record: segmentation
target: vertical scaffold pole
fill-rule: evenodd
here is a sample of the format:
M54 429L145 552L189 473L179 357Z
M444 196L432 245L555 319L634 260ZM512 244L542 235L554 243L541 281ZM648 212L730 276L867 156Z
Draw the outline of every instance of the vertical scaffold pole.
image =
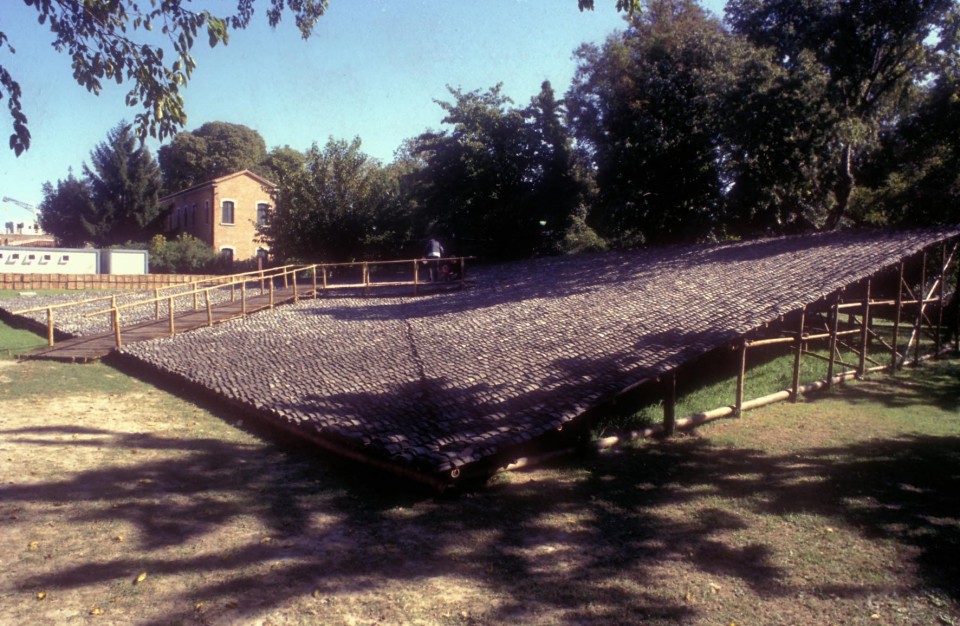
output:
M895 304L895 313L891 345L891 358L890 369L893 374L897 371L899 355L898 351L899 329L902 315L903 287L905 265L902 259L899 265L899 274L898 285Z
M947 260L947 255L946 242L941 242L941 269L939 278L937 323L934 330L935 351L934 349L935 358L939 359L942 346L941 337L941 329L943 322L944 291L947 268L946 266Z
M841 296L838 291L832 311L829 346L829 357L827 375L827 388L831 387L833 383L837 347L839 323L839 307Z
M674 370L668 374L665 382L663 407L664 413L663 423L665 435L669 437L674 434L676 423L675 415L676 395L676 371Z
M747 355L747 343L745 339L741 339L739 350L739 362L736 391L734 416L738 418L742 416L742 409L744 396L745 378Z
M868 348L869 338L870 307L871 287L871 281L869 278L866 283L863 304L860 349L857 371L857 378L862 378L865 374L866 361Z
M925 300L926 268L927 254L925 250L922 255L920 284L916 299L918 302L917 307L918 309L914 332L915 341L913 366L918 366L920 361L920 348Z
M791 401L795 403L799 400L800 376L801 364L804 342L805 320L806 308L805 306L800 309L799 325L795 350L793 375L791 397Z

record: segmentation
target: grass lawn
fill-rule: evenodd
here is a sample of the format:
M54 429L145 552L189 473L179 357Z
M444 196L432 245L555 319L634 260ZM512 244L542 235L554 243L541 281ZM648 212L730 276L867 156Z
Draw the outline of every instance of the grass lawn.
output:
M646 442L599 455L494 477L479 491L435 497L307 450L259 437L232 413L179 398L103 365L69 365L0 359L0 622L15 624L429 624L658 624L662 625L873 624L960 624L960 360L948 360L844 385L796 404L776 404L661 442ZM12 336L0 325L0 342Z

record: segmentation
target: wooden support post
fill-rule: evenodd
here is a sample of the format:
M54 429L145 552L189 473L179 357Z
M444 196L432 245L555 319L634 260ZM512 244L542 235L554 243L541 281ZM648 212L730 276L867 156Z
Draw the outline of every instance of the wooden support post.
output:
M801 364L804 342L805 319L806 315L806 308L805 306L800 309L800 316L798 332L795 348L795 353L793 375L791 401L795 403L799 400L800 376Z
M925 250L922 255L920 285L917 297L918 302L917 306L918 308L916 321L914 331L915 340L913 366L918 366L920 361L920 352L921 332L923 320L925 294L927 254Z
M899 354L898 351L899 329L902 314L903 298L903 285L905 265L902 260L899 265L899 275L895 309L894 323L892 333L890 370L893 374L897 371Z
M937 322L934 331L934 339L935 343L934 358L939 359L942 346L941 337L941 329L943 321L944 292L947 267L946 268L947 259L946 242L941 242L941 268L939 280L938 299L938 307Z
M111 308L114 309L116 308L116 296L114 295L112 296L111 297ZM110 318L111 330L114 330L114 320L112 316Z
M865 374L869 337L870 306L871 282L869 278L866 283L863 305L859 360L857 370L857 378L862 378Z
M209 289L204 291L205 297L205 303L207 315L208 326L213 326L213 317L211 304L210 299L210 293Z
M196 284L195 283L193 290L193 311L197 311L198 309L198 299L199 295Z
M275 297L274 292L275 294L274 283L271 278L269 285L269 309L273 309L275 305Z
M419 265L416 259L413 262L414 294L417 297L419 288Z
M264 278L264 273L261 267L259 272L259 276L260 296L263 296L265 291ZM262 258L258 259L258 260L262 266Z
M326 291L327 287L327 271L326 266L322 265L320 266L322 277L322 282L323 290Z
M839 305L841 297L838 292L832 310L829 347L829 357L826 381L828 388L832 386L834 374L834 368L836 356L838 338L839 318Z
M312 279L313 295L313 299L316 299L318 297L317 290L317 265L312 265Z
M52 307L47 307L47 332L48 346L54 346L54 315Z
M175 324L174 301L174 297L170 296L168 299L169 327L169 332L171 337L175 335Z
M954 352L960 352L960 305L958 305L955 310L954 331ZM960 258L958 258L956 262L957 272L955 287L954 298L956 300L960 300ZM960 244L955 244L955 256L956 254L957 246Z
M665 382L663 407L664 413L663 425L665 437L673 436L676 425L675 407L676 403L676 372L673 371L668 374Z
M246 282L245 280L241 282L241 316L245 317L247 313L246 292Z
M283 276L284 286L285 289L289 287L288 280L288 270L285 268L283 272Z
M155 320L160 320L159 292L159 288L154 288L154 293L155 315Z
M232 304L235 300L235 278L231 275L230 280L231 293L230 300Z
M119 309L113 307L112 312L112 323L114 327L115 339L115 343L118 348L122 347L122 343L120 322Z
M745 340L741 340L739 364L737 378L736 394L735 399L734 416L738 418L742 416L742 411L744 395L747 349L747 344Z
M460 257L460 288L463 289L465 285L465 257Z
M364 290L364 295L369 295L369 268L367 262L363 262L362 265L363 282Z
M296 272L294 271L292 275L293 299L294 303L298 302L299 298L298 289L298 281Z

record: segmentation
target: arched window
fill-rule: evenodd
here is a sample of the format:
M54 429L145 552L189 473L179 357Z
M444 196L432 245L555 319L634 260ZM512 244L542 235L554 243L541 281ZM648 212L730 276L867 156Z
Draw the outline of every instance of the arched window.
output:
M235 202L230 200L224 200L222 203L222 210L221 223L226 224L234 224Z

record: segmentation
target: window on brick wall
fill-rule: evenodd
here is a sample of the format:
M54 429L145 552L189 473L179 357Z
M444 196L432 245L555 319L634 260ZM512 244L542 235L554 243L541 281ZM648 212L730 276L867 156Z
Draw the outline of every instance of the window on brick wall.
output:
M265 203L257 203L257 225L262 226L266 224L269 215L270 205Z
M221 222L225 224L234 224L235 202L228 200L222 201L221 212Z

